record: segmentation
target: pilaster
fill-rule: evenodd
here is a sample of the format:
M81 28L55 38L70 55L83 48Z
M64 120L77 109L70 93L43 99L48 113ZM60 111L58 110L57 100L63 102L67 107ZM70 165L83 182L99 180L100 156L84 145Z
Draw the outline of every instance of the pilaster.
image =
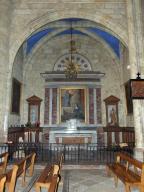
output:
M0 142L5 142L7 137L8 115L9 109L9 107L7 103L7 92L8 86L9 68L9 40L10 32L9 34L10 29L11 7L11 1L9 0L1 0L0 3L0 44L0 121L0 133L1 131L0 138Z
M131 69L130 67L131 74L131 78L136 78L136 74L139 72L143 75L142 67L144 64L144 51L143 53L144 47L143 41L142 26L142 18L141 13L142 15L141 4L141 0L127 0L127 15L128 25L129 45L129 58ZM144 101L142 100L133 100L134 113L134 117L135 137L135 154L136 158L143 160L144 138Z

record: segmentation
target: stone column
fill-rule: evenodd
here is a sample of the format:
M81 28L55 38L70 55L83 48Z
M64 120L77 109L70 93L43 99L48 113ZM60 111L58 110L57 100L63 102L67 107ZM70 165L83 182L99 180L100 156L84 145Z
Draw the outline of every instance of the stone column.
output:
M139 71L142 75L143 71L142 70L142 65L144 65L144 51L143 53L144 47L143 41L142 26L142 18L141 13L142 15L141 4L141 0L127 0L127 14L128 26L129 46L129 57L131 69L131 78L136 78L136 75ZM139 159L143 160L144 139L144 101L142 100L133 100L134 113L134 117L135 137L135 146L136 144L135 151L135 157Z
M0 142L4 142L7 136L7 126L9 106L6 105L6 101L7 89L9 72L8 67L9 69L9 46L10 26L11 2L10 0L0 0L0 41Z

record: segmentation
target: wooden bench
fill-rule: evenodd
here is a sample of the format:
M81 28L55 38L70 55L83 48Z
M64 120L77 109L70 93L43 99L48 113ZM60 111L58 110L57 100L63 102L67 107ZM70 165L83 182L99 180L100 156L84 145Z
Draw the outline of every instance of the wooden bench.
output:
M16 184L17 178L21 176L22 176L22 186L26 185L25 184L25 174L26 168L25 170L26 166L26 159L24 159L22 160L17 163L16 162L14 166L13 164L13 168L9 171L6 173L6 183L8 190L8 192L14 192Z
M5 183L6 179L6 176L4 175L0 175L0 192L4 192Z
M52 181L52 176L54 175L58 175L59 173L59 166L55 164L56 165L47 165L40 175L37 181L36 182L35 186L36 192L40 192L41 191L41 187L43 187L49 189L51 181Z
M0 160L1 158L0 167L0 171L1 173L5 173L6 167L7 167L8 157L8 152L7 152L0 154Z
M22 176L22 186L26 185L25 184L26 170L29 169L29 176L33 176L34 164L36 153L32 153L13 165L13 168L9 171L8 172L7 174L6 172L6 184L8 187L8 192L14 192L16 184L17 178L21 176Z
M58 166L59 164L59 174L61 171L64 158L64 155L62 153L59 159Z
M117 155L116 162L112 164L107 164L106 168L109 175L110 174L112 173L114 176L115 181L115 185L116 187L118 183L118 179L119 179L124 183L125 187L125 192L129 192L131 191L131 187L135 187L139 188L140 192L144 192L144 163L141 162L133 158L126 154L122 153L118 153Z
M54 175L53 177L52 175L52 178L49 189L48 188L48 192L57 192L58 188L59 179L60 179L58 175Z
M36 153L32 152L34 153L30 153L32 154L27 155L25 159L26 159L26 170L29 169L29 176L31 177L33 174L34 169L34 165L35 161Z
M61 174L62 166L64 158L64 156L65 155L61 154L58 162L59 169L58 173L59 177L59 182L61 182Z

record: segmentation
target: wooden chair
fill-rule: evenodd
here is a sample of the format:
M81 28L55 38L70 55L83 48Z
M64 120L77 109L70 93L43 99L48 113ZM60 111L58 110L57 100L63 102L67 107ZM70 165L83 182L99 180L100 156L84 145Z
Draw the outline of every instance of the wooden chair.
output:
M7 152L0 154L0 159L2 159L2 161L0 163L0 171L2 174L5 173L7 165L8 160L8 156L9 156L8 152Z
M6 176L4 175L0 175L0 192L4 192L4 188L6 180Z

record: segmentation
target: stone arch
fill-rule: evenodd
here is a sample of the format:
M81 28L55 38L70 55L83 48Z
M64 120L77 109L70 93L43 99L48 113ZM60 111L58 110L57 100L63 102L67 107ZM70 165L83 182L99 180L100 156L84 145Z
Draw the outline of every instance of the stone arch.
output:
M101 26L105 27L107 31L109 31L114 34L122 42L126 45L128 45L128 41L127 30L122 25L114 23L108 18L107 18L103 15L97 15L97 17L94 17L93 13L89 13L82 10L77 11L75 10L66 9L64 10L57 10L51 13L46 13L42 15L42 16L30 21L28 24L23 27L23 31L20 31L17 35L13 42L9 42L12 43L9 45L11 45L9 53L9 71L8 80L7 78L8 84L7 95L9 95L11 87L11 83L12 71L13 66L16 55L19 49L23 43L30 35L41 27L47 24L48 23L62 19L69 18L79 18L89 20L94 22ZM9 98L7 102L9 103Z
M18 35L16 40L11 48L10 53L10 71L12 71L13 63L14 63L14 59L16 55L19 48L25 40L25 39L29 37L32 33L48 23L58 20L66 18L79 18L86 19L94 22L98 24L102 25L108 29L113 33L114 33L116 37L126 45L128 45L128 41L127 32L123 26L117 25L102 15L100 15L95 18L94 17L92 13L88 13L82 10L78 12L74 10L71 10L68 9L64 10L58 10L52 13L46 13L39 17L29 22L27 26L24 27L23 33ZM74 16L75 14L75 17Z

